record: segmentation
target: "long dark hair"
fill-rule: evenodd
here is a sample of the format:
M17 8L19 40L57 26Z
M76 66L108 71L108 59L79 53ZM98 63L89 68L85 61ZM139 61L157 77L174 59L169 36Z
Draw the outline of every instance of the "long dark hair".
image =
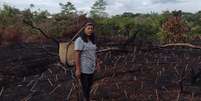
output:
M85 24L83 29L82 30L79 35L82 39L84 42L88 42L87 37L84 31L87 26L91 26L95 27L95 25L93 23L89 22ZM92 33L92 34L89 38L90 41L94 44L96 44L96 38L95 33Z

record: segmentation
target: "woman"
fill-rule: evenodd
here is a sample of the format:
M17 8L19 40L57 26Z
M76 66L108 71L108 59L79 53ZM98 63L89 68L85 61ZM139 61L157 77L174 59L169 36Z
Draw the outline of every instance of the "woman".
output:
M75 41L75 49L74 49L76 52L76 69L75 74L78 79L80 79L82 85L82 89L83 91L84 97L86 101L90 101L90 93L91 87L93 83L93 76L96 69L99 70L100 67L98 62L95 61L97 61L96 56L96 40L94 30L94 24L90 23L86 23L84 27L82 32L81 32L79 36Z

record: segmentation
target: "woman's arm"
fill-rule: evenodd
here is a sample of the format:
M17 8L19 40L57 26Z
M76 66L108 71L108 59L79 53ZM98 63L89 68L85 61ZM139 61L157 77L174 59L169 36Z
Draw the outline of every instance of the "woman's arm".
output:
M99 58L96 56L96 69L99 73L100 69L100 66L101 62Z
M75 65L76 72L75 70L75 75L79 80L80 78L81 73L80 64L81 64L80 57L80 51L78 50L76 50L75 55L75 59L76 57L75 61L76 67Z

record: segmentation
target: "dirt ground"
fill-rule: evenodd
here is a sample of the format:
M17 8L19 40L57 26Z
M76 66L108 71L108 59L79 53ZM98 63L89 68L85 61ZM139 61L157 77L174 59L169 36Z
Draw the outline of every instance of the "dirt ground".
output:
M103 62L101 65L101 71L97 73L94 78L94 84L91 92L93 101L201 101L201 76L199 76L201 59L201 50L197 49L190 49L186 47L177 47L161 48L157 46L144 45L142 46L133 44L121 47L130 51L116 51L98 54ZM58 57L54 56L49 56L44 49L48 50L53 53L57 53L57 47L54 45L42 45L45 46L42 50L34 48L28 48L27 51L25 47L5 48L0 48L0 60L5 60L0 62L0 82L1 86L0 91L0 101L77 101L77 91L73 85L72 68L68 67L64 67L58 63ZM27 60L29 55L35 60L35 64L22 66L18 64L22 63L22 59ZM23 49L23 57L19 58L21 51ZM42 60L37 61L37 59L41 59L41 57L49 57ZM26 46L27 47L31 47L34 45ZM20 50L20 53L15 53ZM35 54L40 53L42 54Z

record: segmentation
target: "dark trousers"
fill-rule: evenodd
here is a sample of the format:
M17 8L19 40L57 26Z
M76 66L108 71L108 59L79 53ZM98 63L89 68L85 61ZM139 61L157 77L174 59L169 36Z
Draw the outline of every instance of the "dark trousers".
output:
M81 81L83 93L84 96L87 101L90 101L90 92L93 82L93 74L89 74L81 73Z

